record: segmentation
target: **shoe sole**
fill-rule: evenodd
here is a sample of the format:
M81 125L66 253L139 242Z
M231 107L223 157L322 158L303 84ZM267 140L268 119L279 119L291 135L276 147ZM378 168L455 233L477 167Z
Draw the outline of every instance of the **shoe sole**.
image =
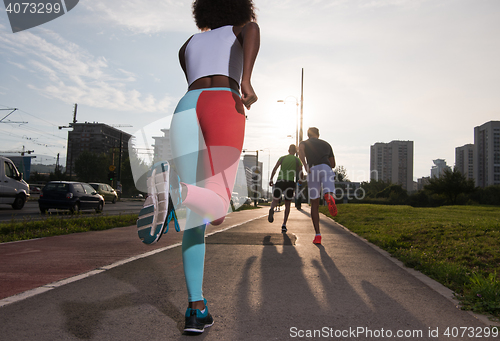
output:
M168 211L169 167L168 162L161 162L154 165L147 180L148 188L148 197L145 202L144 206L139 213L139 216L137 221L138 235L142 242L146 244L153 244L159 241L159 240L168 228L166 222Z
M269 223L273 223L274 219L273 214L274 216L274 211L275 210L271 209L269 211L268 219Z
M333 217L337 216L338 212L335 202L332 196L330 195L325 195L325 200L327 201L328 205L329 212Z
M203 327L203 329L188 328L184 329L184 332L196 333L200 334L203 333L205 328L211 327L214 323L213 322L210 324L208 324Z

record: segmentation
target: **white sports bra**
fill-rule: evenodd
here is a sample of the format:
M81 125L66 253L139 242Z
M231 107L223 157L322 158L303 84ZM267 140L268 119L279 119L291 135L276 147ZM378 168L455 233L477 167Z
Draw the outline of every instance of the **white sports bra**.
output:
M227 76L233 79L239 84L241 83L242 72L243 68L243 49L233 31L233 26L224 26L219 28L193 35L186 47L185 54L186 69L188 84L190 85L199 78L215 75L222 75Z

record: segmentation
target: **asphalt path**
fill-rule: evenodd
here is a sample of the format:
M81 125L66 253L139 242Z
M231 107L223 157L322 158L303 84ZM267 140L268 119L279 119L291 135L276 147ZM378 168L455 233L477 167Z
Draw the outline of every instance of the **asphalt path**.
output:
M486 324L468 312L457 309L449 291L432 281L415 275L382 252L326 217L321 217L323 245L312 245L313 231L307 206L301 211L292 209L287 234L280 234L282 213L276 213L273 225L267 222L266 209L232 213L223 225L208 230L204 284L204 294L216 323L196 339L211 340L395 340L477 340L480 335L484 340ZM164 236L153 251L139 242L132 227L47 238L59 250L48 257L58 259L60 268L77 258L87 259L98 253L102 265L95 265L81 276L46 284L37 292L33 290L0 301L0 339L5 340L178 340L191 337L182 333L187 299L179 240L180 233ZM5 249L10 248L11 258L22 258L28 263L36 252L39 256L51 249L43 250L39 240L0 245L1 257L6 261ZM17 275L0 268L1 278ZM45 273L50 267L40 262L39 273ZM132 243L138 243L142 250L130 252ZM69 240L77 238L88 238L88 244ZM122 248L120 255L114 253Z
M29 200L21 210L15 210L10 205L4 204L0 204L0 222L31 220L41 220L55 215L64 216L71 216L70 212L67 210L49 210L48 214L44 215L40 214L37 200L35 198ZM114 204L110 202L106 202L102 213L98 214L93 210L89 210L81 211L79 214L87 216L96 215L112 215L127 214L131 212L137 213L142 208L143 200L138 200L124 199Z

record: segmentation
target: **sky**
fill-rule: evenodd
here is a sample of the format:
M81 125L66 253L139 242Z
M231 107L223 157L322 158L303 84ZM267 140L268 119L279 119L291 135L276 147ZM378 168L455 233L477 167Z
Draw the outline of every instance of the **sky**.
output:
M455 148L474 142L473 128L492 120L500 120L500 0L293 0L271 1L255 0L261 35L261 48L254 68L252 82L259 99L248 112L244 148L252 155L259 149L259 160L264 162L263 174L265 180L279 157L286 154L289 144L295 143L297 104L300 100L302 68L304 72L303 121L304 137L309 126L319 127L320 137L332 145L337 163L345 168L351 181L369 181L370 145L397 140L414 140L414 180L429 175L434 159L444 159L452 167L455 162ZM5 8L0 8L0 109L19 108L0 124L0 151L34 150L34 163L55 163L57 154L65 157L68 129L57 129L72 122L74 103L78 104L77 122L104 122L132 134L159 121L168 123L178 101L187 91L186 81L178 62L178 50L189 37L198 31L192 18L190 1L158 0L81 0L75 8L57 19L28 30L12 33ZM11 111L0 110L0 119Z

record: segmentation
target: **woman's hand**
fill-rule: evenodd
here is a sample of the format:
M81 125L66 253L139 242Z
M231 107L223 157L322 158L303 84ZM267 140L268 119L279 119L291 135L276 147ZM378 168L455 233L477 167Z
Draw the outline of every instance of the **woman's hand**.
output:
M248 110L249 108L250 110L251 105L257 101L258 99L257 95L256 95L250 82L242 82L241 86L242 102Z

